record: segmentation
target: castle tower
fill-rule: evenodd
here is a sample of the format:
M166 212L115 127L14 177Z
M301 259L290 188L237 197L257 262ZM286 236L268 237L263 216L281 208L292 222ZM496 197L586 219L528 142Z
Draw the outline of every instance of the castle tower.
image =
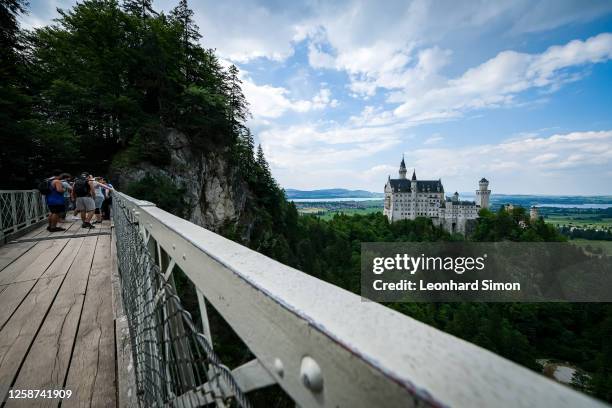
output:
M459 200L459 196L458 192L455 192L452 197L452 201L453 203L457 203Z
M399 173L400 180L401 179L406 179L407 171L404 160L404 158L402 155L402 160L400 164Z
M482 208L489 208L489 200L491 192L488 188L489 182L484 176L479 182L479 188L476 192L476 204Z
M535 221L538 219L539 215L538 209L535 205L530 207L530 217L531 221Z
M414 168L413 170L413 174L411 180L411 219L415 219L416 218L417 210L417 183L416 172Z

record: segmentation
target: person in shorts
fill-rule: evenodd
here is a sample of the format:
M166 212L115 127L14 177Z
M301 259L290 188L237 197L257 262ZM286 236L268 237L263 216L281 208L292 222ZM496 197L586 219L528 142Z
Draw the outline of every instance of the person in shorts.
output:
M61 174L61 171L54 171L53 177L48 180L49 193L45 197L48 209L49 209L48 224L47 231L54 232L64 231L65 229L57 226L61 214L65 212L64 199L64 189L60 178Z
M73 186L72 193L75 200L75 210L80 213L82 221L82 228L95 228L90 222L93 216L95 208L95 200L94 202L95 192L93 184L93 178L88 173L84 172L78 177L76 179Z
M94 180L93 185L95 193L94 198L95 204L95 208L94 212L95 216L95 221L91 224L101 223L102 217L101 209L104 199L104 194L102 185L102 181L101 177L95 177Z
M71 197L71 193L72 187L70 183L71 175L67 173L61 173L60 178L61 182L64 189L64 204L65 208L63 213L60 214L60 223L66 222L66 216L67 212L71 210L72 205L70 197Z

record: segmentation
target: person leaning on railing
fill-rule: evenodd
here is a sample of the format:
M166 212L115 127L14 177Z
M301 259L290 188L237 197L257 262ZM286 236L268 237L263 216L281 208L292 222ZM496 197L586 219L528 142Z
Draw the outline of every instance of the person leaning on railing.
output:
M96 193L95 191L93 178L88 172L83 172L75 181L72 192L75 203L75 212L80 212L82 223L82 228L95 228L90 222L94 214L94 211L96 207L95 202Z
M103 190L104 196L104 200L101 208L102 216L103 220L110 220L110 215L112 204L112 195L113 187L111 183L104 179L101 181L106 184L110 188Z
M105 192L110 190L112 187L105 183L104 178L100 177L95 177L93 183L93 187L95 192L94 199L95 204L95 208L94 212L96 219L92 224L101 223L102 221L102 206L106 196Z

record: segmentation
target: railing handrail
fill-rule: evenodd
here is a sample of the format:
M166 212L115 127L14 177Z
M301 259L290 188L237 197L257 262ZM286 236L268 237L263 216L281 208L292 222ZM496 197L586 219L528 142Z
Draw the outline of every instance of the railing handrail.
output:
M171 258L222 316L250 349L267 372L300 406L414 406L418 405L476 407L527 407L536 406L573 407L606 406L600 402L490 352L374 302L364 301L361 297L285 265L145 202L140 201L116 191L114 197L133 211L140 225Z
M0 189L0 194L7 193L24 193L22 192L36 193L40 194L40 192L36 189L20 189L4 190Z

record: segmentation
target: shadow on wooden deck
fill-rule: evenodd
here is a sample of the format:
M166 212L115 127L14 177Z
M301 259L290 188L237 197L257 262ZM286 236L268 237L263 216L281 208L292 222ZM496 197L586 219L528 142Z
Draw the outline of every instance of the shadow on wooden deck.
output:
M0 247L0 399L4 406L58 406L60 402L63 407L78 406L108 407L117 405L115 329L113 311L113 298L111 280L113 237L107 221L94 230L80 229L80 222L70 222L63 224L67 231L49 233L44 226ZM24 399L10 398L22 393L17 390L43 390L53 397L53 390L71 391L71 398L48 398Z

